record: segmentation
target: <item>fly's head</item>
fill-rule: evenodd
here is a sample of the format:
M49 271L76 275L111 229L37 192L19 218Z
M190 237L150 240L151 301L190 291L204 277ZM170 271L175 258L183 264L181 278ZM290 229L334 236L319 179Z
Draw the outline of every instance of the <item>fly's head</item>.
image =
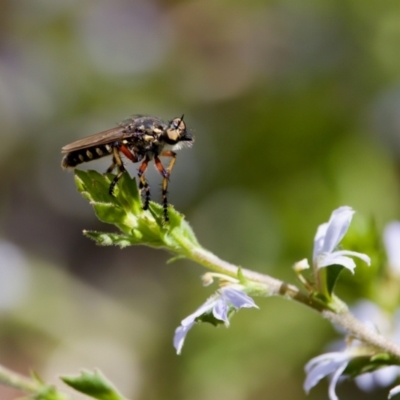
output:
M187 131L185 122L183 120L183 114L182 117L173 119L168 125L164 132L162 136L162 140L167 144L173 146L173 150L177 150L184 145L191 146L194 140L192 136Z

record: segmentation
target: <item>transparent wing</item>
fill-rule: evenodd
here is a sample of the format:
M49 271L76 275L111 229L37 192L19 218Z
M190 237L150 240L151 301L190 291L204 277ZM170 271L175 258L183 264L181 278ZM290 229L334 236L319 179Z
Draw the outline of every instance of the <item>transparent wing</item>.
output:
M121 140L134 135L132 133L126 132L126 128L122 126L119 126L87 137L76 141L64 146L61 150L62 153L66 153L83 149L96 146L103 145L117 140Z

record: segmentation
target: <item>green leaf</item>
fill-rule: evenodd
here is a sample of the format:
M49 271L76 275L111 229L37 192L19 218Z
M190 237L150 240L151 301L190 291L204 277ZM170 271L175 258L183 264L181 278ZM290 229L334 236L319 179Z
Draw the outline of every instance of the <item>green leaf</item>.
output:
M109 189L111 181L108 177L101 174L96 171L83 171L76 169L75 172L75 180L78 190L82 195L89 200L94 202L105 203L117 203L117 199L109 194Z
M44 386L39 393L35 394L32 396L27 397L26 400L56 400L68 400L70 396L66 396L66 395L59 392L54 387L50 386Z
M92 372L90 371L82 371L80 375L75 377L60 377L64 382L76 390L89 396L99 400L125 400L125 399L103 375L100 371L96 370Z
M341 265L330 265L329 267L325 268L326 272L326 284L327 290L329 295L332 296L333 291L338 278L341 272L343 271L344 267Z
M237 277L240 282L240 283L245 284L247 283L247 280L243 274L242 269L243 268L239 267L237 273Z
M164 209L162 205L153 202L149 203L149 210L144 211L136 181L130 177L128 173L124 174L116 185L113 196L109 195L109 187L115 175L110 174L102 175L95 171L85 171L75 170L75 178L78 189L82 196L90 202L94 209L98 218L103 222L115 225L121 230L123 234L106 233L87 231L83 233L100 245L117 245L121 247L137 244L147 245L153 247L164 247L184 257L193 246L200 247L194 234L188 223L184 220L184 216L175 210L172 205L168 207L169 215L169 222L165 222Z
M167 264L171 264L177 261L184 259L185 259L187 258L183 255L176 255L178 256L171 257L171 258L167 260Z
M364 373L371 372L380 368L387 366L395 365L399 365L399 361L395 358L386 353L381 353L371 356L364 356L356 357L351 360L344 373L349 375L354 378L356 376Z
M106 233L93 231L89 231L83 230L84 235L93 240L99 245L104 246L116 245L123 248L133 244L130 237L126 235L122 234L110 233Z
M83 196L94 204L105 204L118 205L123 210L132 212L136 214L142 212L142 206L139 191L135 179L130 177L128 173L123 174L114 189L113 195L108 194L111 183L115 176L112 174L107 174L103 175L95 171L90 170L88 171L75 170L75 179L78 190Z
M196 322L202 322L209 323L215 326L222 325L226 325L226 323L222 320L215 318L215 317L212 310L208 311L196 318ZM237 311L234 307L230 306L228 306L228 318L230 319Z
M94 208L97 216L101 221L106 223L115 224L124 219L126 212L122 208L117 205L110 203L91 202Z
M143 211L142 206L141 198L136 181L135 179L130 177L129 173L125 173L117 184L118 188L117 199L119 203L125 210L129 210L135 214L138 214ZM111 174L111 180L113 177Z
M224 323L225 322L216 318L215 318L212 312L207 312L196 318L196 322L204 322L209 323L215 326L222 325L226 324Z

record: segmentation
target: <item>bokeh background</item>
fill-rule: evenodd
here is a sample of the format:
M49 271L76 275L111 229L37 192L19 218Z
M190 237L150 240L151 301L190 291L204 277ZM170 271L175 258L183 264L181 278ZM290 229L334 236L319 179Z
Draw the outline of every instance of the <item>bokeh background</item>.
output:
M34 369L47 381L58 382L59 374L77 374L80 368L99 367L130 400L153 399L303 399L304 364L337 336L333 328L312 311L280 299L255 299L261 310L243 310L233 319L230 329L196 326L189 334L181 356L177 356L172 345L173 330L212 293L214 288L202 288L199 277L206 270L185 260L166 265L169 254L149 248L101 248L81 235L83 229L114 230L96 220L92 210L75 189L73 175L60 167L62 145L109 128L130 115L141 112L168 120L185 113L185 121L196 139L194 147L180 151L170 186L170 201L187 216L201 243L219 256L237 264L295 282L291 266L295 261L311 256L314 232L338 205L349 205L359 211L355 219L374 217L378 228L400 216L399 174L400 170L400 3L391 1L310 1L290 0L256 1L197 0L190 1L124 0L3 0L0 9L0 363L24 374ZM363 394L350 382L337 389L341 399L383 399L385 389ZM327 381L313 389L308 399L327 398ZM154 199L159 201L159 178L152 168L149 174ZM21 393L0 387L0 399L15 399ZM109 160L100 160L83 167L104 171ZM131 174L135 174L137 165L127 165Z

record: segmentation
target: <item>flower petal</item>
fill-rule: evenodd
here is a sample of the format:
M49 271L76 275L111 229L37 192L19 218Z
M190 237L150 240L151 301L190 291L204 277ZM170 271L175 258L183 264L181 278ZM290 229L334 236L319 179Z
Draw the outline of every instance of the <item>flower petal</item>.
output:
M346 368L348 364L348 362L345 362L339 367L338 368L332 377L329 385L329 389L328 391L330 400L338 400L338 398L335 392L335 390L338 380Z
M242 291L229 287L223 287L220 291L223 298L231 304L237 309L244 308L249 308L253 307L258 308L258 306L257 306L252 298Z
M397 366L386 366L388 367L381 368L373 372L365 373L355 377L355 381L358 387L364 391L369 392L379 387L386 387L393 383L397 379L399 375L400 368Z
M346 233L351 222L353 215L355 211L350 207L346 206L342 206L332 212L328 225L325 236L324 241L322 248L322 252L329 253L333 251L340 242Z
M333 352L329 353L326 353L312 359L306 364L305 369L307 376L303 386L307 394L320 380L344 366L344 370L348 364L349 360L349 355L343 352Z
M194 322L195 322L196 318L197 318L207 312L212 310L217 301L216 296L212 296L202 305L194 312L180 322L182 326L186 326Z
M220 298L216 303L214 307L213 308L213 314L215 318L221 320L225 322L226 326L229 326L228 312L229 308L227 303L224 298Z
M318 226L317 232L314 238L313 259L314 260L315 260L317 256L323 252L323 246L327 229L328 227L328 223L325 223Z
M393 383L397 378L399 375L400 369L398 366L392 365L393 366L388 366L377 370L372 373L375 375L375 380L378 386L382 387L386 387Z
M388 259L389 267L394 274L400 275L400 222L396 221L391 223L390 223L385 227L383 235L383 240L385 247Z
M400 385L396 386L389 391L388 399L390 399L394 396L400 393Z
M353 251L347 250L342 250L334 252L334 253L339 255L355 257L359 258L363 261L369 266L370 266L371 262L371 260L369 256L365 254Z
M320 268L327 267L333 265L341 265L346 268L350 270L353 274L356 266L355 262L351 258L343 256L337 255L335 251L334 253L324 255L324 256L318 258L317 261L317 267Z
M359 375L354 378L356 384L359 388L365 392L370 392L375 389L376 385L373 373L366 373Z
M188 332L192 327L194 324L194 322L191 323L185 326L181 326L176 329L173 341L174 346L178 355L180 355L184 342L185 339Z

